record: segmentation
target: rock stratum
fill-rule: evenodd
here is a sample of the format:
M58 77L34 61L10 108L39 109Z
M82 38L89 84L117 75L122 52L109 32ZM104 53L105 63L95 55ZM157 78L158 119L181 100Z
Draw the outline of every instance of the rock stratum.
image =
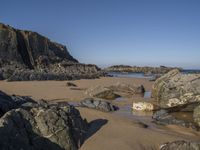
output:
M166 66L154 67L141 67L135 66L119 65L113 65L115 66L111 66L105 69L106 72L125 72L132 73L130 72L137 73L143 73L147 75L154 74L164 74L170 71L171 70L175 69L182 70L181 68L165 67Z
M16 29L8 25L0 23L0 79L7 79L11 81L16 80L67 80L85 78L96 78L101 75L100 70L96 65L88 65L80 63L74 58L70 54L65 46L51 41L47 38L35 32Z

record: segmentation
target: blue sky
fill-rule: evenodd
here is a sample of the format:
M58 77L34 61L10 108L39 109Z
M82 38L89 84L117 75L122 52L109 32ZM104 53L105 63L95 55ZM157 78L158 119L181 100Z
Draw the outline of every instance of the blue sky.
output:
M0 22L8 24L17 28L36 31L48 37L52 40L66 45L72 55L81 62L86 63L94 63L101 66L117 64L122 64L146 66L157 66L161 65L174 66L178 66L186 68L200 68L200 0L1 0L0 11Z

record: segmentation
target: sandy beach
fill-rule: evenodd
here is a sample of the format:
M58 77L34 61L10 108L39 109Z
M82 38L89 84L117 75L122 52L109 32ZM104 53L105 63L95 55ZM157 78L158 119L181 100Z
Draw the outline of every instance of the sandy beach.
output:
M132 117L115 112L113 113L106 113L99 111L86 108L77 107L79 110L83 118L86 118L90 125L89 133L85 141L79 150L109 150L113 149L118 150L143 150L158 149L163 143L172 141L177 140L191 140L198 141L200 136L199 137L199 133L191 129L180 127L174 125L164 126L160 126L155 124L151 122L151 116L136 116L138 115ZM84 93L86 89L97 85L108 86L120 82L139 85L140 83L145 87L146 91L151 91L151 89L153 82L148 81L148 79L132 78L114 78L104 77L104 78L88 80L81 80L71 81L78 86L75 88L67 87L66 85L67 81L34 81L12 82L0 81L0 89L5 92L9 94L14 94L22 96L30 96L35 99L44 99L50 101L59 101L78 102L83 99L87 97ZM150 98L146 99L141 96L134 96L118 101L112 101L110 102L120 107L128 106L130 107L134 101L154 101Z

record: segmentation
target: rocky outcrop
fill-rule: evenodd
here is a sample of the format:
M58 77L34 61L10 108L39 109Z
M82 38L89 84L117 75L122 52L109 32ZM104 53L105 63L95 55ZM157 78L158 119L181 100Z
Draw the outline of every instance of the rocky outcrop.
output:
M12 81L15 80L60 80L86 78L95 78L101 76L100 70L97 66L93 65L86 65L80 63L70 55L65 46L51 41L47 38L35 32L21 30L15 29L7 25L1 24L0 25L0 79L8 79Z
M182 140L180 141L169 142L164 144L160 147L160 150L200 150L200 143L198 142L185 141Z
M87 130L88 126L87 122L81 118L79 111L72 106L66 103L64 105L54 104L50 104L43 100L38 102L32 101L25 102L27 98L18 96L9 96L4 93L0 95L0 102L4 100L10 102L9 106L7 110L2 111L2 116L0 119L0 145L1 149L14 150L20 150L25 149L36 150L40 149L41 150L47 149L52 150L77 150L79 146L83 143L85 134ZM10 105L12 102L14 104Z
M130 72L139 73L143 73L147 75L156 74L163 74L168 72L173 69L176 69L172 67L159 66L161 67L141 67L135 66L119 65L114 65L116 66L112 66L105 69L106 72ZM177 69L182 70L181 68L177 68Z
M100 100L95 100L91 98L87 98L87 99L82 100L80 103L82 107L85 107L98 110L105 112L111 112L117 110L117 107L108 102Z
M152 93L153 97L157 100L161 108L168 108L180 106L197 102L200 102L200 74L182 74L177 70L173 70L168 73L162 76L161 78L157 79L153 87L153 91Z

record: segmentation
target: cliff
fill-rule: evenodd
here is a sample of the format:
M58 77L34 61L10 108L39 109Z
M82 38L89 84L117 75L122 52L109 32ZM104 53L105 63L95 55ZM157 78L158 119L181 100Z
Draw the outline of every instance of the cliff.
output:
M0 23L0 79L19 80L60 80L73 79L74 77L79 78L94 78L99 76L99 72L100 70L97 66L93 65L87 65L79 63L76 59L72 57L65 46L52 41L45 37L35 32L16 29L7 25Z

